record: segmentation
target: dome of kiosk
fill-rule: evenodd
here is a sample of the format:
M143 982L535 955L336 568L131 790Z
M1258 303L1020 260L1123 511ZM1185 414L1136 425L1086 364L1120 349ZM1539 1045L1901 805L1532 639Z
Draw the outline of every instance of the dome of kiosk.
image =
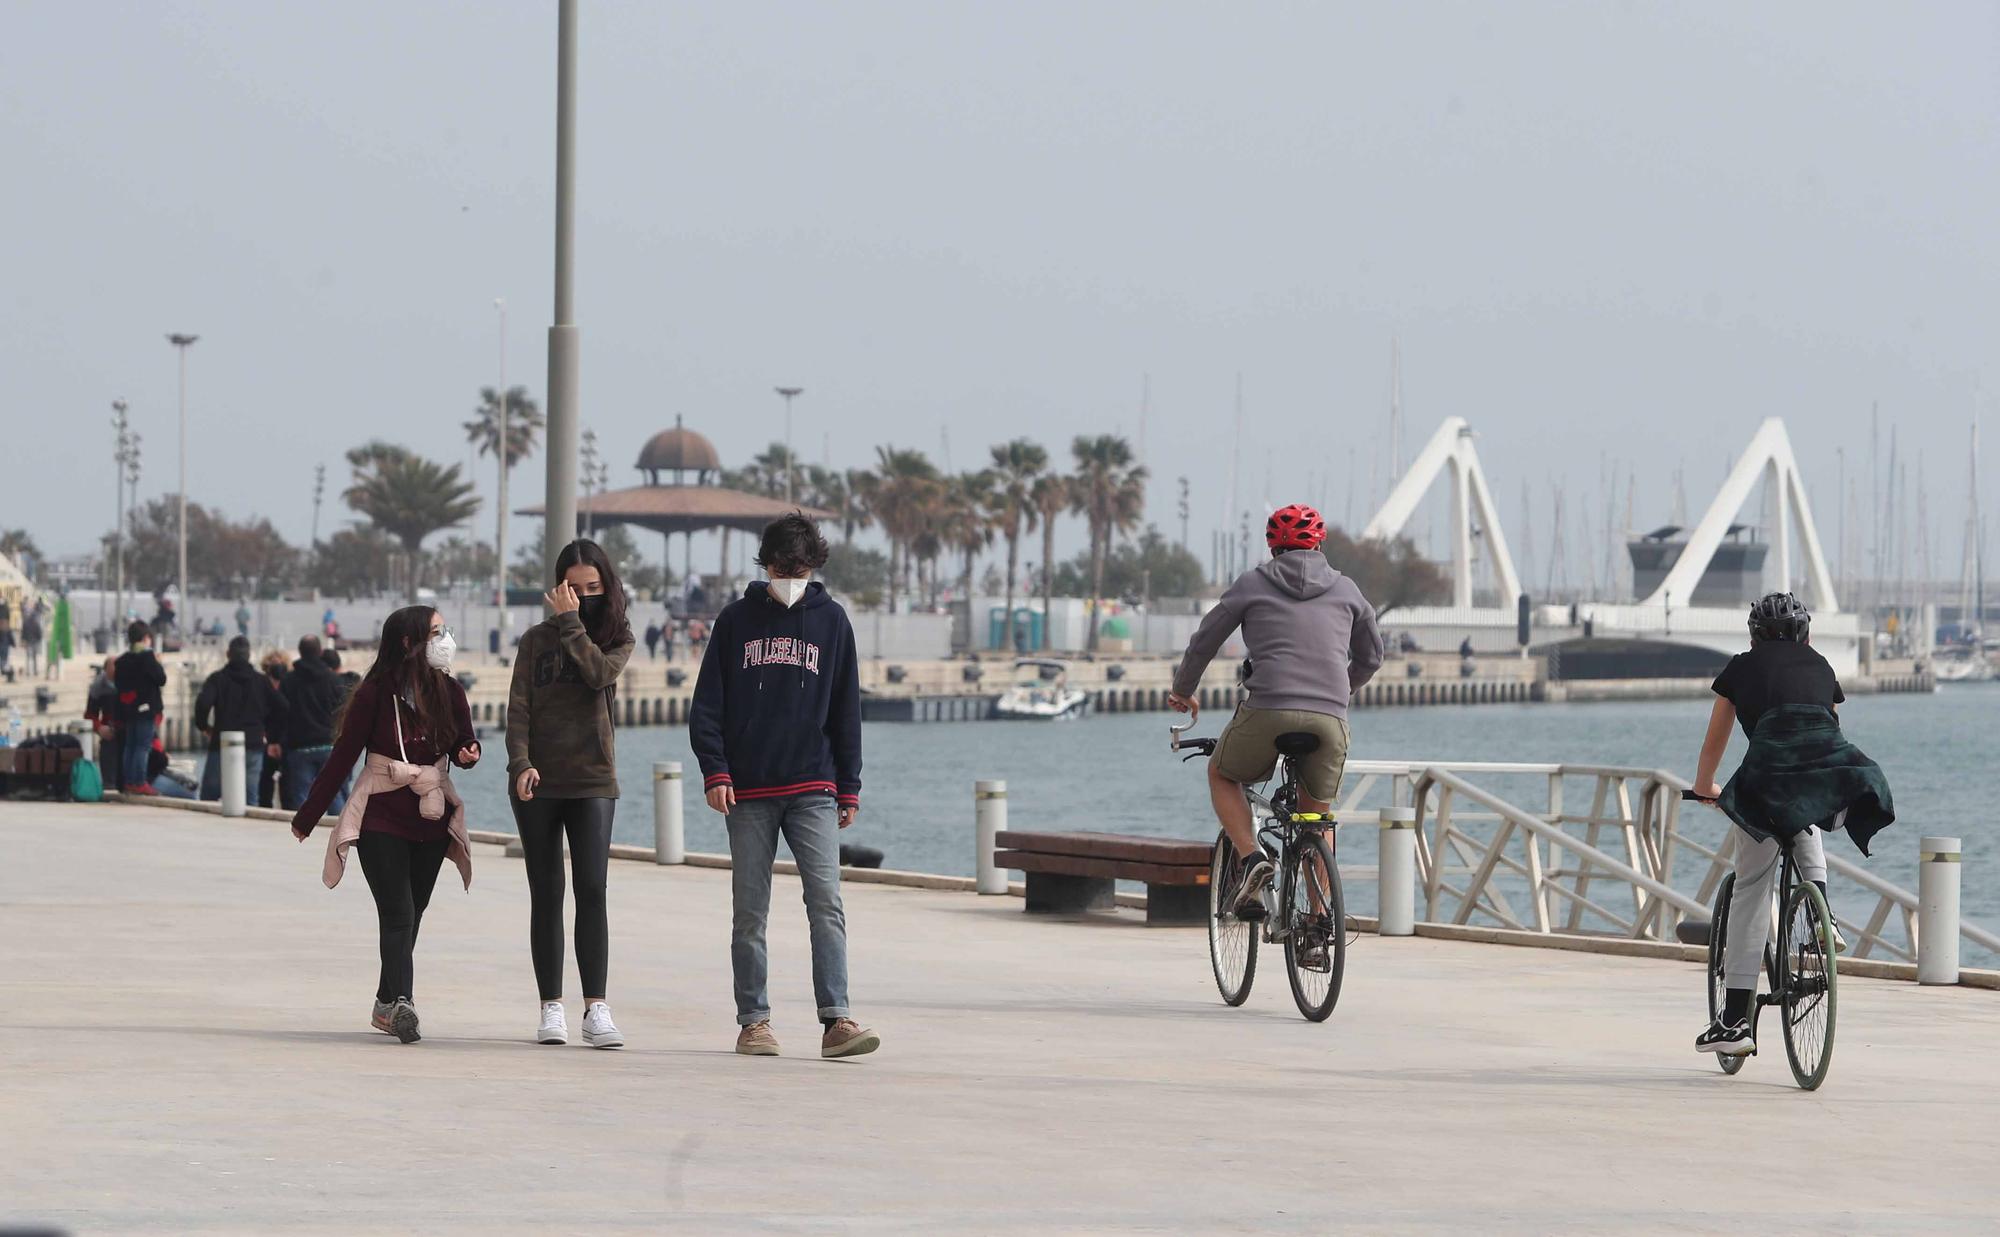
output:
M677 420L676 427L656 433L642 449L635 467L648 472L692 472L701 473L719 470L721 466L717 451L705 437L680 425Z

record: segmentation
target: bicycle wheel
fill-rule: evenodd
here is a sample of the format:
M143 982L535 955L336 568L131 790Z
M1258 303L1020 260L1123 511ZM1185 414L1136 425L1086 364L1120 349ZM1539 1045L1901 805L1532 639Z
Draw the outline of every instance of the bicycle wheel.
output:
M1288 904L1283 909L1290 929L1285 938L1285 954L1291 989L1301 1013L1311 1021L1324 1021L1338 1002L1343 977L1347 934L1341 883L1331 847L1321 831L1307 829L1287 858L1287 869L1282 878Z
M1835 1029L1837 975L1834 959L1831 916L1821 893L1809 882L1801 882L1793 888L1786 902L1778 959L1780 1004L1783 1015L1786 1050L1796 1081L1804 1090L1816 1090L1824 1080L1830 1067Z
M1729 909L1735 878L1734 873L1726 875L1717 894L1712 914L1707 963L1708 975L1708 1008L1712 1022L1718 1021L1724 1008L1726 989L1724 961L1726 949ZM1726 1075L1735 1075L1749 1058L1748 1054L1738 1055L1715 1053L1715 1061Z
M1255 975L1258 945L1258 925L1237 918L1234 909L1242 879L1242 864L1225 832L1219 835L1213 849L1209 879L1209 903L1208 936L1213 972L1220 995L1229 1006L1239 1006L1248 998Z

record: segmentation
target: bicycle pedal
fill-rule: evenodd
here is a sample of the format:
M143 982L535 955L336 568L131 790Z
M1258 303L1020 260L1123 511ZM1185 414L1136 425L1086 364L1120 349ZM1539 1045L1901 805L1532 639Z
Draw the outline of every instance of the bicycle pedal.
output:
M1268 917L1268 911L1261 901L1254 901L1246 905L1238 907L1235 912L1235 917L1240 921L1250 923L1257 923L1265 921Z

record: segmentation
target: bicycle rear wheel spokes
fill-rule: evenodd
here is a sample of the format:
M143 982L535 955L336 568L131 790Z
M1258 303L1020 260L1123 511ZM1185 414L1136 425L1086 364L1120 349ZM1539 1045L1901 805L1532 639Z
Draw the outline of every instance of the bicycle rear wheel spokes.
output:
M1240 1006L1249 995L1255 974L1258 944L1258 925L1240 919L1233 913L1242 879L1242 865L1226 833L1218 836L1213 850L1209 878L1208 938L1213 971L1220 995L1229 1006Z
M1734 873L1725 877L1717 894L1712 913L1707 962L1708 980L1708 1008L1712 1023L1719 1020L1724 1009L1726 994L1725 961L1730 905L1735 879ZM1738 1055L1715 1053L1714 1058L1724 1074L1733 1075L1740 1071L1748 1058L1748 1054Z
M1808 882L1799 882L1786 901L1778 959L1780 1004L1783 1016L1786 1051L1796 1080L1803 1089L1816 1090L1826 1078L1832 1054L1836 1019L1837 980L1829 910L1818 889Z
M1341 883L1331 847L1321 831L1308 829L1290 851L1282 881L1288 903L1281 909L1289 929L1285 938L1285 956L1292 991L1301 1013L1311 1021L1323 1021L1331 1014L1339 998L1344 969L1347 934Z

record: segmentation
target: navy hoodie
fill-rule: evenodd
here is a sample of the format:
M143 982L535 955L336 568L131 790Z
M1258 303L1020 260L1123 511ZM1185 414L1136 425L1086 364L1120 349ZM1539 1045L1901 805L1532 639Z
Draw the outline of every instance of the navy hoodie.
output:
M713 626L694 694L689 721L691 743L704 777L704 791L730 784L739 801L821 792L835 795L840 806L858 806L862 765L858 670L853 631L844 610L815 580L795 607L787 608L771 596L767 582L757 581L720 613Z

